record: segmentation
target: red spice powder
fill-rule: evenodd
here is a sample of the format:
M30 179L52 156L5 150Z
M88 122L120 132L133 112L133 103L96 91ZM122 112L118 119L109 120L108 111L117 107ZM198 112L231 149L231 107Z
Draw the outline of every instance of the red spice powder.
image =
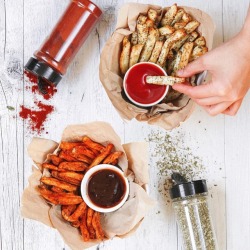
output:
M25 70L24 73L27 78L28 78L29 82L34 83L36 83L37 85L38 80L37 76L28 71Z
M30 123L30 127L32 131L36 131L41 132L43 129L44 131L44 123L46 120L49 114L54 111L54 107L50 105L46 105L40 102L35 102L36 106L40 109L38 110L31 109L29 108L24 107L26 106L21 105L21 109L19 113L20 117L24 119L28 119Z

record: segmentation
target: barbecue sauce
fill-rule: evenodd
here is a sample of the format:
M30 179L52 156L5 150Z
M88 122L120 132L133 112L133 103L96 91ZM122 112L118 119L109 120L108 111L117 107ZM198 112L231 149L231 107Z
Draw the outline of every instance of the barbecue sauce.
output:
M116 206L123 198L126 192L126 186L124 180L120 174L112 170L101 170L93 174L90 178L88 185L88 193L89 197L94 204L99 207L106 208L108 208Z

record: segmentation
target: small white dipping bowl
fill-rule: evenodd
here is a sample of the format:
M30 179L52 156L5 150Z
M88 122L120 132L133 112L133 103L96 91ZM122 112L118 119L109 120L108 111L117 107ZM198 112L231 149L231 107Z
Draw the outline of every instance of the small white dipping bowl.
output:
M95 166L88 170L83 179L81 183L81 194L83 199L88 206L94 210L99 212L106 213L115 211L121 207L122 207L126 200L127 200L129 193L129 183L127 179L124 175L124 172L117 167L112 165L106 164L102 164ZM119 203L113 207L104 208L98 206L92 202L88 194L88 187L90 178L97 172L102 170L111 170L116 173L123 178L125 185L125 189L126 189L125 193L123 197Z
M130 68L129 68L124 77L123 82L123 88L126 95L129 100L136 105L142 107L150 107L155 105L162 101L167 94L169 90L169 86L160 86L163 87L167 87L161 97L154 102L150 103L141 103L136 101L132 98L128 92L126 87L127 85L127 79L131 71L135 70L136 68L143 67L147 68L152 68L152 66L157 68L161 71L162 75L163 76L167 76L167 74L163 68L162 68L158 65L154 63L148 62L141 62L134 65ZM146 74L147 72L145 71L145 75L150 76L152 76L152 74Z

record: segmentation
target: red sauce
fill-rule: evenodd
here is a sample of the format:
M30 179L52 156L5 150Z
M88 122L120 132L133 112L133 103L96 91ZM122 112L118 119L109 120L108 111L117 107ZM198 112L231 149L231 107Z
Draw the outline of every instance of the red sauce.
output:
M130 98L139 103L144 104L150 104L158 101L164 94L166 90L166 86L155 85L146 83L146 76L163 76L164 74L161 69L160 69L156 66L152 64L138 64L132 68L128 74L126 79L125 86L127 92L130 97Z

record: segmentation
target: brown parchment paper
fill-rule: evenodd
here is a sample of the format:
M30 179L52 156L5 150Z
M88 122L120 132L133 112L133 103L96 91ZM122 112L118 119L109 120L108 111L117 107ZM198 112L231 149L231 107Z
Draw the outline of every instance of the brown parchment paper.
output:
M170 130L180 125L180 123L185 121L191 114L194 108L194 104L191 99L184 95L182 95L173 101L159 104L154 106L150 109L139 108L123 99L122 94L122 87L123 79L120 74L119 63L119 59L121 51L121 43L124 37L135 31L137 16L138 18L139 13L147 13L148 9L151 8L158 10L159 13L164 14L166 9L159 6L146 4L129 3L124 5L120 10L118 14L116 29L105 45L101 54L99 71L100 79L112 103L121 116L125 120L130 120L134 118L152 125L157 125L165 129ZM199 32L206 38L207 46L209 50L212 48L213 38L215 26L210 16L200 10L194 8L179 6L185 9L185 11L191 14L194 18L200 22ZM166 7L168 4L166 1Z
M122 238L134 233L149 210L153 207L155 203L148 195L144 188L149 182L148 167L148 148L147 143L143 142L130 143L122 145L119 137L108 123L100 122L95 122L81 125L72 125L65 128L61 140L66 141L79 141L83 135L87 135L92 139L97 141L105 145L109 142L114 144L116 150L124 151L124 156L118 161L120 166L128 176L130 181L130 191L129 198L122 208L112 213L102 215L101 221L105 234L108 238L118 237ZM61 216L61 206L52 206L45 201L39 194L36 188L40 183L40 179L42 175L48 175L46 171L42 172L41 164L46 160L48 155L57 151L59 144L53 141L39 138L33 138L28 148L28 153L34 162L33 171L29 179L29 185L24 191L22 198L21 213L23 217L39 221L58 230L67 245L74 250L86 249L100 243L98 240L90 242L83 242L79 231L66 222Z

